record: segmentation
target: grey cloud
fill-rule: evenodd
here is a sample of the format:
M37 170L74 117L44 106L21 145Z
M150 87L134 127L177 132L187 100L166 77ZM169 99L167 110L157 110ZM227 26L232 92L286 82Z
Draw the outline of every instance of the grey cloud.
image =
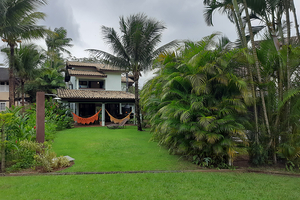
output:
M47 6L41 7L41 11L45 13L47 15L45 19L45 21L40 22L41 24L51 28L52 30L55 28L63 27L67 30L68 36L68 37L72 38L74 42L78 43L82 42L80 37L79 30L79 25L75 20L74 14L71 6L66 1L62 0L50 0Z

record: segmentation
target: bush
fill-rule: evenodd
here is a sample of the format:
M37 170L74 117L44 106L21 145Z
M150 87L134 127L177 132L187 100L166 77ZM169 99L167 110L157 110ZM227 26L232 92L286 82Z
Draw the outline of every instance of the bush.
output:
M268 152L261 144L253 143L251 143L249 148L248 151L251 164L255 165L256 166L263 165L267 163L268 157Z
M42 147L34 146L36 144L28 142L34 142L36 139L36 104L31 104L25 112L26 113L21 113L21 107L13 107L3 112L4 113L10 113L12 116L11 122L5 126L5 152L6 162L5 166L8 167L8 171L15 171L24 168L28 168L33 166L39 163L40 164L45 166L45 171L51 170L47 165L43 164L44 159L40 157L33 158L36 153L34 149L38 148L43 149ZM56 131L68 128L72 128L74 123L72 117L70 110L64 106L60 103L54 102L50 99L45 101L45 141L50 142L54 140ZM42 144L45 145L46 143Z
M51 152L51 146L46 143L46 142L42 144L40 143L25 140L21 142L21 146L28 150L34 152L38 152L33 156L34 160L34 162L33 163L35 167L42 167L42 170L46 172L50 172L54 169L58 169L57 168L69 166L69 162L67 158L61 156L57 158L55 152Z

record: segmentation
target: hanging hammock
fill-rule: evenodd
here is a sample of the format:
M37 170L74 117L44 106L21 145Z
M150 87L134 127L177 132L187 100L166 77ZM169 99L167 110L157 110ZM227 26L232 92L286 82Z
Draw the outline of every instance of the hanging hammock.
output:
M120 124L123 120L127 118L128 119L130 119L130 115L132 112L132 111L125 117L123 119L119 119L115 118L106 110L106 111L110 118L110 121L116 123L116 124Z
M77 121L77 123L84 124L88 124L92 123L97 120L98 120L99 117L98 116L101 110L101 108L96 114L90 117L86 118L79 117L79 116L72 112L74 121Z

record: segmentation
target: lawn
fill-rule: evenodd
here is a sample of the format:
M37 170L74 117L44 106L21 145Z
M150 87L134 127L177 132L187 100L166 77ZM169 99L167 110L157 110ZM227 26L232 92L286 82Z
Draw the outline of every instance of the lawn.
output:
M143 174L126 174L86 175L37 176L15 177L0 177L0 199L10 200L37 199L41 199L46 200L51 199L55 200L60 199L81 199L85 200L94 199L182 199L231 199L270 199L274 200L278 199L299 199L300 195L299 187L300 183L300 178L276 176L261 174L255 174L198 172L200 173L165 173L153 174L149 173Z
M104 174L76 175L47 175L25 176L14 176L0 177L0 200L46 199L82 199L86 200L93 199L299 199L300 193L299 187L300 183L300 178L294 177L249 173L240 173L233 170L232 172L196 172L174 173ZM54 150L59 155L68 155L75 158L75 165L62 172L88 172L121 171L160 170L174 170L197 169L194 165L177 156L169 155L167 150L158 146L157 143L149 141L151 136L148 131L137 132L135 127L129 127L119 130L113 130L101 127L91 127L87 128L78 128L62 131L58 133L53 145Z
M92 172L115 171L131 171L154 170L176 170L197 169L197 166L183 159L178 156L170 155L166 149L158 146L156 142L150 141L151 135L148 131L138 132L134 126L128 126L124 129L109 129L105 127L76 128L62 131L58 133L54 142L53 147L58 156L63 155L68 155L75 159L75 165L63 171L66 172Z

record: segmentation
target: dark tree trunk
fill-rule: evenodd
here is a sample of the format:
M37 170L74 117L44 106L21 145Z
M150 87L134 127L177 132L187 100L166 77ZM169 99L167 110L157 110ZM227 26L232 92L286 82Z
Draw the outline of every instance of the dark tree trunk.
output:
M135 88L135 113L137 121L138 131L142 131L141 121L140 114L139 98L138 84L139 76L139 72L135 72L134 76Z
M25 81L21 80L21 91L22 95L21 93L22 99L22 113L25 113L25 108L24 99L25 101L24 94L24 82Z
M13 104L14 106L15 100L15 93L14 95L15 89L15 85L14 68L14 45L10 45L10 54L9 71L9 107L11 108Z
M1 171L2 173L5 172L5 137L4 126L2 126L1 135L1 158L2 156L1 163Z
M126 72L126 92L128 92L128 72Z

